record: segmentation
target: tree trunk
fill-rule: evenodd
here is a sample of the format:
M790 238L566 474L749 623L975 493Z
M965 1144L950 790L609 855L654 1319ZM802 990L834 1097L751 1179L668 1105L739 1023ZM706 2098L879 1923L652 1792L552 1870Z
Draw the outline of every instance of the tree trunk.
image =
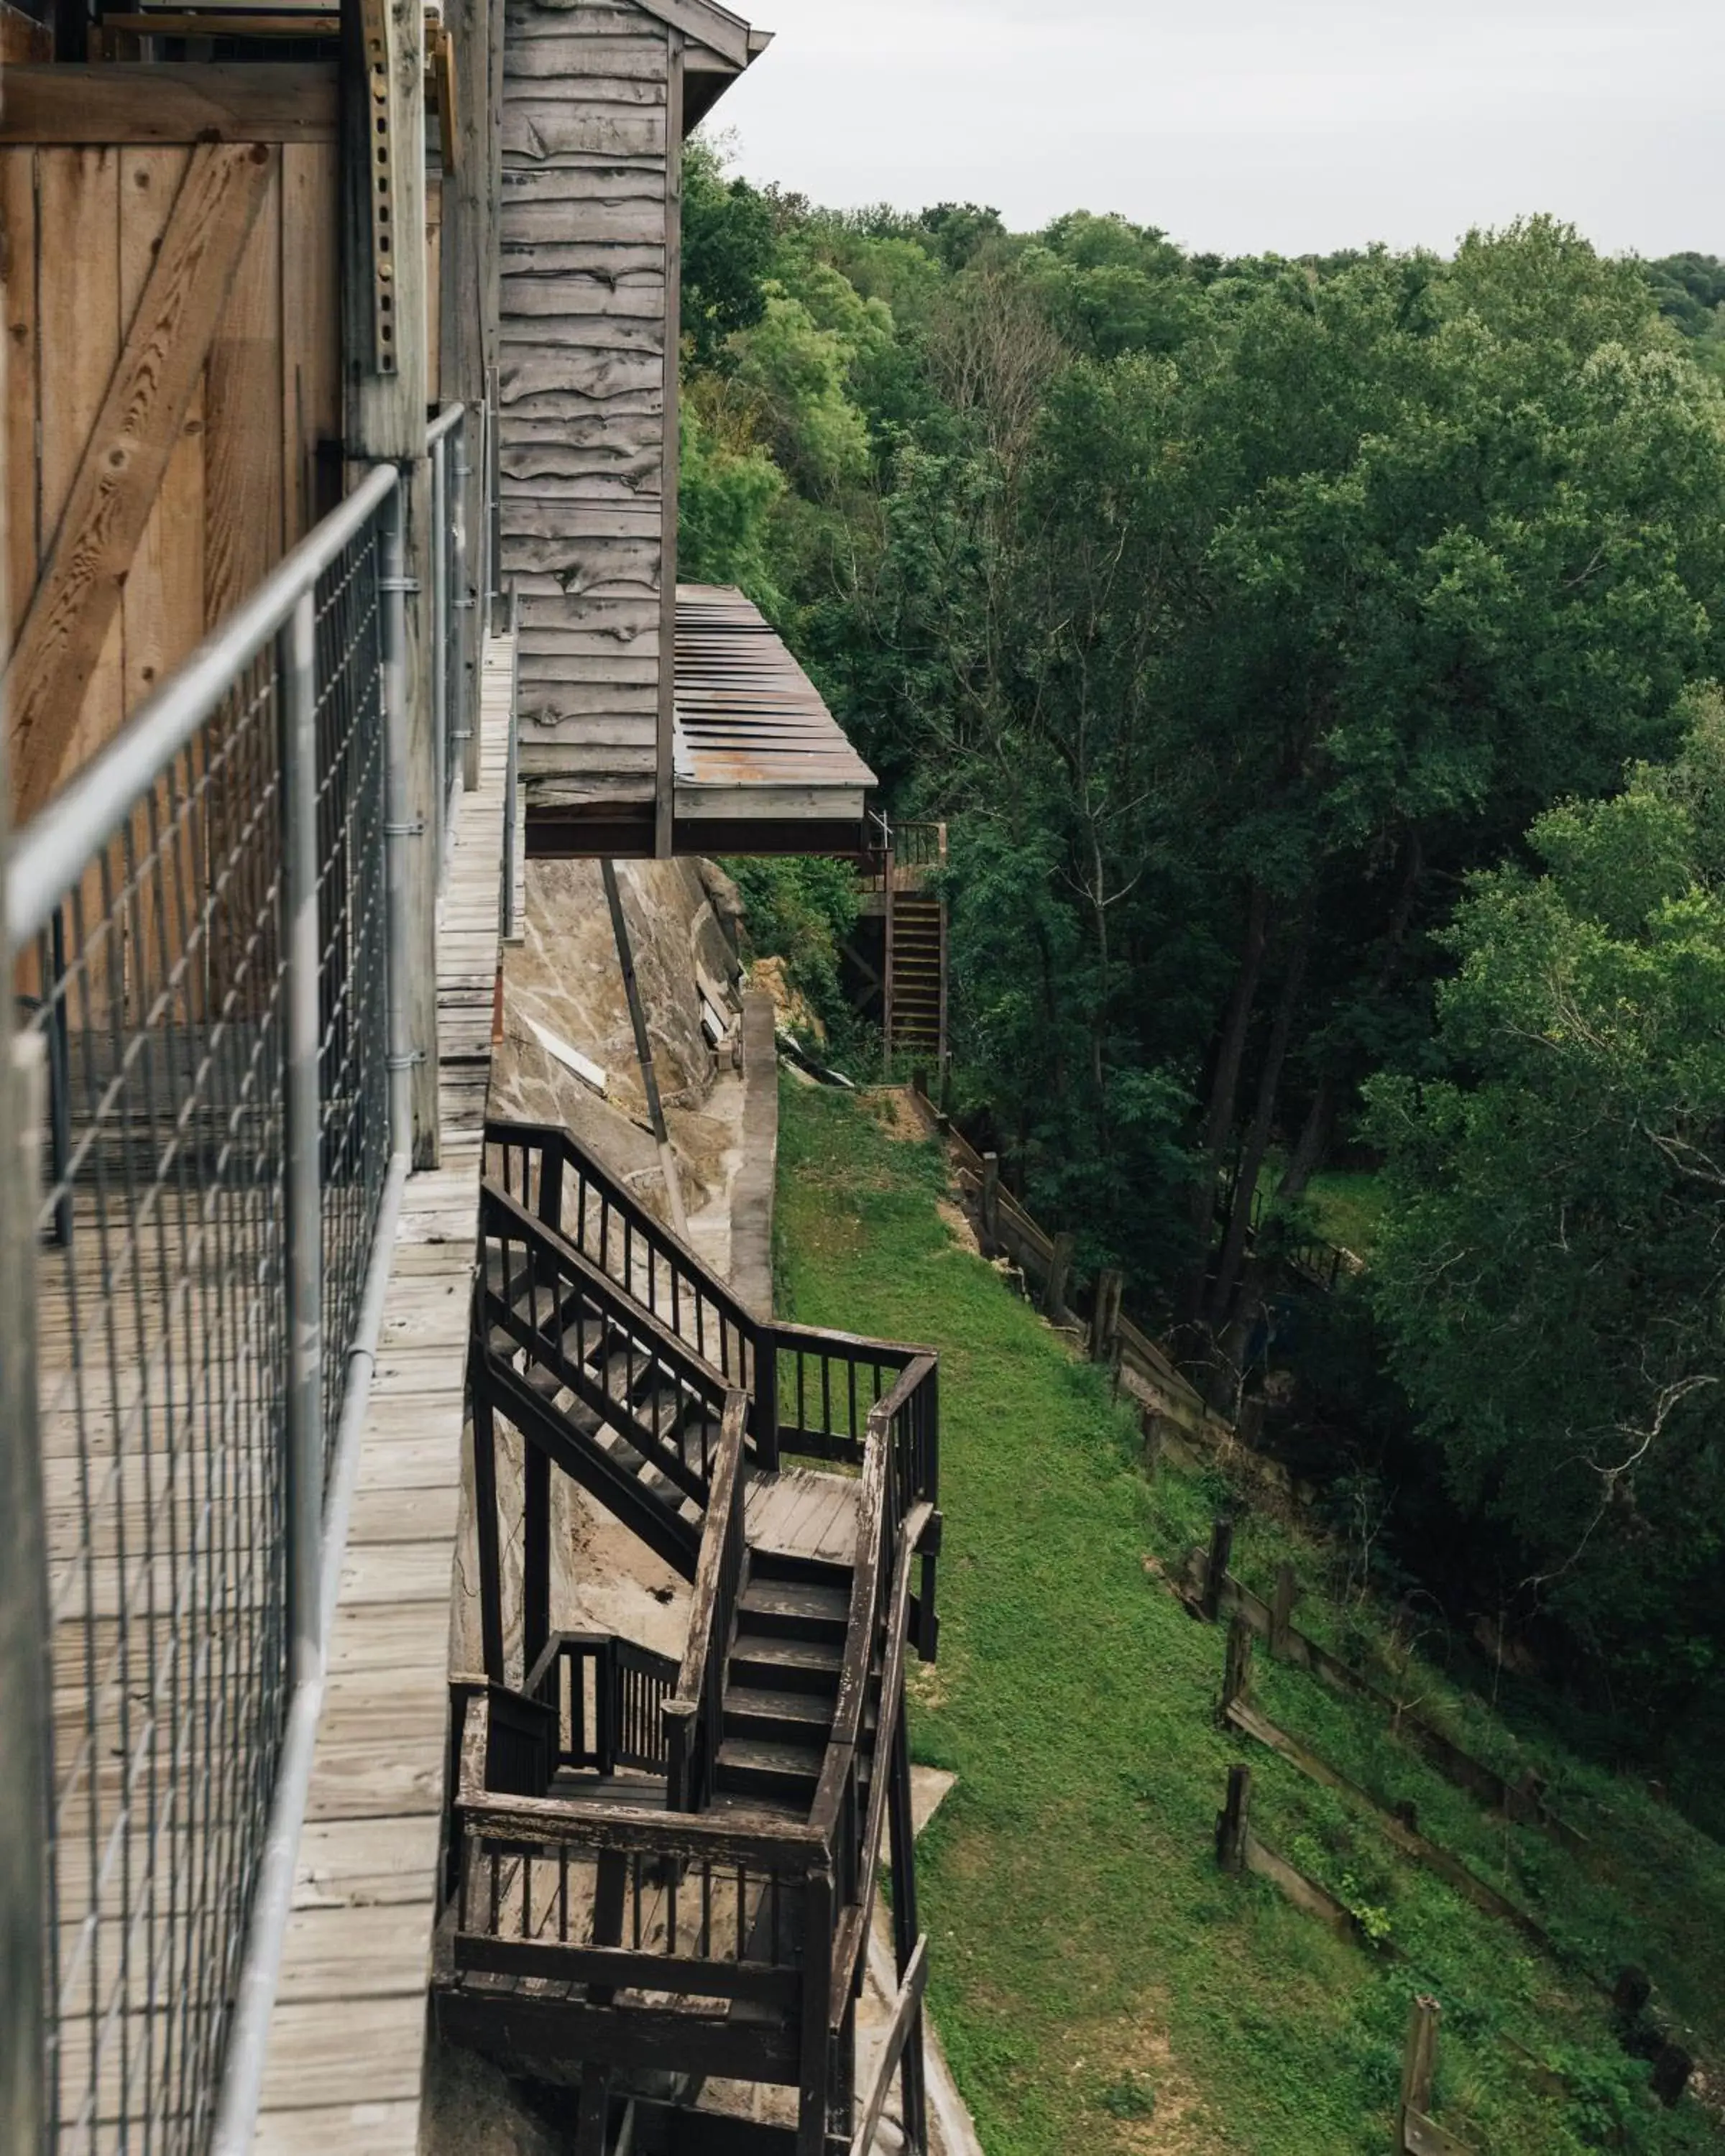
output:
M1277 1189L1277 1199L1291 1201L1303 1195L1312 1177L1327 1158L1338 1111L1343 1081L1332 1067L1321 1071L1317 1089L1301 1132ZM1382 1000L1394 985L1404 958L1414 910L1425 869L1423 841L1418 830L1409 833L1404 873L1373 991L1373 999Z
M1269 918L1268 895L1261 886L1252 886L1240 961L1218 1048L1205 1126L1199 1181L1194 1193L1192 1216L1195 1246L1193 1272L1188 1291L1188 1315L1195 1321L1201 1312L1208 1276L1209 1249L1216 1209L1216 1180L1223 1148L1233 1124L1245 1042L1262 971Z
M1253 1119L1246 1141L1230 1219L1209 1302L1212 1330L1221 1331L1234 1304L1250 1229L1254 1197L1274 1128L1276 1107L1292 1029L1299 1003L1311 939L1315 900L1310 893L1303 903L1260 1074Z

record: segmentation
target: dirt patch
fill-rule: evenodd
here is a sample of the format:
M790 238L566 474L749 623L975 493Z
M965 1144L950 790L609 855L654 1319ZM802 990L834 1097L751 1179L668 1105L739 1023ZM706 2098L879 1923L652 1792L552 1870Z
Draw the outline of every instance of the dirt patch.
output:
M1158 2001L1147 1996L1132 2014L1075 2033L1071 2076L1076 2115L1091 2138L1074 2145L1121 2153L1121 2156L1221 2156L1224 2147L1205 2120L1197 2092L1178 2070L1162 2025Z
M911 1098L910 1089L901 1086L882 1086L870 1090L865 1097L869 1111L886 1136L895 1142L926 1143L929 1135L928 1127Z
M974 1230L968 1219L957 1203L950 1199L942 1199L937 1201L937 1212L958 1247L973 1255L980 1255L980 1245Z

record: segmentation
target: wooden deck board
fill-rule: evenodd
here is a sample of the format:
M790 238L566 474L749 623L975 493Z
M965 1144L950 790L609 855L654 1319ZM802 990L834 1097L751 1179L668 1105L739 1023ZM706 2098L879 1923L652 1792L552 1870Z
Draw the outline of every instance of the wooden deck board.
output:
M409 2156L418 2143L425 2010L447 1726L449 1609L460 1485L468 1303L471 1293L495 969L510 681L506 644L489 646L482 685L480 786L462 798L439 929L441 1166L408 1181L398 1234L329 1655L329 1679L266 2071L257 2156Z

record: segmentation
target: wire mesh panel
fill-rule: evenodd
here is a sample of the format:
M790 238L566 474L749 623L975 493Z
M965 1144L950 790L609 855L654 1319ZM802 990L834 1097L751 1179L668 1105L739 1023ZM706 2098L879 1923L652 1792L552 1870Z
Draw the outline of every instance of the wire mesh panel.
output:
M249 662L64 894L14 972L22 1024L41 1034L49 1081L39 1149L39 1430L44 1470L54 1714L49 1895L49 2082L56 2150L195 2156L207 2143L284 1729L288 1694L286 1130L288 947L284 916L284 689L272 643ZM334 1431L388 1166L384 774L377 515L325 568L315 586L324 1431Z
M326 1462L334 1442L388 1154L383 734L377 693L382 660L377 533L372 525L360 534L321 579L316 596L321 1140L324 1259L323 1403Z

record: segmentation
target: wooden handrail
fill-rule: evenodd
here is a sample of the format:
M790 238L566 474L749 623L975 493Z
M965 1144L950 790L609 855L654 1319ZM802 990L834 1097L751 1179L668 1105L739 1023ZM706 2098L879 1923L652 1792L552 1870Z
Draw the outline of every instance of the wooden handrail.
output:
M870 2156L893 2080L919 2016L927 1984L927 1937L922 1934L902 1975L871 2092L850 2147L850 2156Z
M722 1712L723 1673L726 1640L740 1588L745 1550L746 1486L745 1445L749 1402L747 1393L733 1389L727 1396L716 1467L710 1489L685 1650L675 1692L662 1707L669 1753L667 1804L675 1812L702 1810L711 1786L710 1758L716 1746ZM704 1708L706 1759L696 1757Z
M659 1807L469 1793L464 1755L463 1790L456 1809L462 1824L499 1840L687 1858L707 1857L798 1875L825 1855L821 1839L812 1828L774 1814L669 1815Z
M739 1301L727 1283L651 1213L561 1126L491 1120L485 1124L485 1145L552 1152L599 1190L627 1224L719 1308L742 1335L752 1343L760 1322Z
M874 1746L874 1766L866 1825L860 1846L858 1877L859 1899L846 1911L837 1930L834 1946L833 1997L840 2012L850 1994L850 1981L858 1953L864 1950L872 1918L890 1780L890 1756L902 1705L904 1668L908 1636L913 1556L933 1509L926 1504L918 1507L901 1530L895 1561L887 1643Z

